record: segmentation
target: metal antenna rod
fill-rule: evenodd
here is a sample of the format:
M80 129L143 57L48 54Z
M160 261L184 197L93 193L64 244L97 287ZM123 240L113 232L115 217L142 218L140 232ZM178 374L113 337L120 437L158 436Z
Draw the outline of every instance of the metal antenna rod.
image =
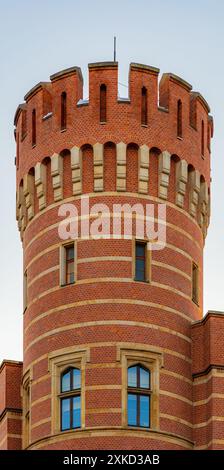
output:
M116 38L114 35L114 62L116 62Z

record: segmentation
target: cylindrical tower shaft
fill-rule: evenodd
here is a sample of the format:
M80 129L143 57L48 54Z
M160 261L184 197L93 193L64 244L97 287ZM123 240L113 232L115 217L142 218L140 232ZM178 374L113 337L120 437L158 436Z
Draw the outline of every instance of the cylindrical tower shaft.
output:
M159 106L158 101L158 69L135 63L130 64L128 100L118 97L118 71L116 62L89 64L89 100L83 100L81 71L77 66L55 74L49 83L40 83L26 95L24 104L18 107L15 118L17 149L17 217L24 249L24 358L23 391L24 419L23 448L60 449L189 449L193 447L192 424L191 323L202 317L203 285L203 246L209 221L210 167L210 140L212 136L212 120L207 103L199 93L192 92L189 84L173 74L164 74L159 85ZM155 246L149 233L135 232L140 220L152 220L152 206L155 210L156 226L159 218L165 235L164 249L148 249ZM120 205L122 229L127 221L133 221L131 235L126 237L114 234L114 220L118 220ZM67 232L78 227L78 239L62 239L62 221L69 212L74 221L66 225ZM97 232L105 235L100 238L93 235ZM166 209L165 219L159 210ZM105 220L98 221L103 211Z

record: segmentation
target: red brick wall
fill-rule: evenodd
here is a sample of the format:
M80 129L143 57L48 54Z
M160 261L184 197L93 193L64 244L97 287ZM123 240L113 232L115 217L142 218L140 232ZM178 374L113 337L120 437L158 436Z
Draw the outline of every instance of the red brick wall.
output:
M224 394L224 315L216 312L208 312L205 318L192 326L192 346L193 372L194 384L193 389L194 411L193 415L194 421L194 438L197 448L206 449L223 449L223 443L219 441L223 440L224 428L224 410L223 406Z
M13 450L17 450L21 449L22 443L22 407L21 392L22 370L22 363L11 361L3 361L0 367L0 450L5 450L9 449Z
M202 317L203 275L203 239L202 232L196 221L189 216L188 187L184 210L180 210L175 204L176 178L176 157L172 161L167 206L167 247L162 251L153 251L152 256L152 278L149 284L134 282L132 278L132 242L128 240L79 240L77 246L77 281L73 286L59 287L59 246L60 241L56 225L60 220L57 213L59 206L49 206L54 203L50 171L47 180L47 208L40 212L35 203L35 217L28 224L24 234L24 263L28 276L28 306L24 315L24 371L32 367L32 384L31 443L33 448L38 447L38 441L51 434L51 401L48 395L52 393L48 367L48 354L61 348L90 345L90 360L86 373L86 429L96 428L98 436L91 437L84 432L62 436L60 442L55 443L51 440L41 443L46 448L186 448L193 448L191 344L191 322ZM47 89L51 95L53 115L43 121L43 108L49 107L49 95L41 88L27 95L27 136L20 144L20 160L17 172L17 186L29 169L46 157L76 146L83 147L83 193L93 193L93 145L98 142L104 144L104 192L91 196L91 203L105 203L112 209L112 203L131 204L153 202L152 196L158 198L158 154L165 150L178 157L184 159L202 174L209 186L210 182L210 155L206 146L203 160L200 148L201 139L199 130L202 118L206 127L208 120L208 109L202 99L191 95L189 87L169 76L164 77L160 85L160 108L157 104L158 88L157 71L131 67L129 79L130 102L118 102L117 97L117 65L112 64L104 67L91 66L89 77L89 105L76 106L77 100L82 97L82 80L79 71L69 72L53 78ZM125 437L121 428L121 368L116 355L117 343L149 345L157 348L164 356L164 367L160 375L160 433L152 435L146 432L128 430ZM138 184L138 148L145 143L150 149L149 188L148 197L136 196ZM127 143L127 193L116 193L116 144L122 141ZM200 271L200 291L199 308L191 299L191 273L192 259L198 264ZM101 125L99 121L99 87L102 82L107 85L107 123ZM63 172L64 198L72 197L70 158L68 154L63 160ZM68 126L65 132L60 132L60 95L65 90L67 94L68 104ZM148 127L142 127L140 107L142 85L148 88ZM183 140L176 137L176 104L178 99L182 99L183 115ZM31 116L33 107L37 112L37 144L33 149L31 143ZM85 258L105 257L124 256L130 258L124 261L113 260L80 262ZM190 106L197 110L196 128L192 127ZM21 111L16 116L17 132L21 131ZM80 208L80 197L74 197L75 207ZM95 385L106 385L105 389L94 390ZM105 432L100 434L101 427L105 428ZM44 400L35 404L39 398ZM118 387L108 389L110 385Z

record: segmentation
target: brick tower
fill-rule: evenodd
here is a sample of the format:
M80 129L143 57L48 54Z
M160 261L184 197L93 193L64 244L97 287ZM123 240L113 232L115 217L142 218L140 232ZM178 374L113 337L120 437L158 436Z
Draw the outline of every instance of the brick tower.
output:
M52 75L49 82L41 82L26 94L24 104L19 105L15 117L17 152L17 218L24 249L24 355L22 389L23 430L22 434L23 448L41 449L175 449L214 448L213 433L216 425L213 420L212 432L207 422L212 415L206 404L209 377L201 379L202 374L209 374L215 363L220 391L224 359L219 355L211 362L210 355L204 360L204 349L208 343L204 330L212 319L223 329L223 316L211 311L203 321L203 247L209 221L210 195L210 141L213 131L213 123L206 100L184 80L171 73L163 74L158 87L158 68L131 62L129 76L129 98L118 97L118 66L116 62L89 63L89 100L83 100L83 80L80 68L74 67ZM83 195L88 195L91 205L103 203L112 211L113 204L166 204L166 244L163 250L147 251L148 238L139 239L107 238L95 239L88 237L75 240L61 240L57 231L61 219L57 212L63 203L73 204L79 212ZM194 403L204 399L203 407L193 409ZM217 426L223 426L221 419Z

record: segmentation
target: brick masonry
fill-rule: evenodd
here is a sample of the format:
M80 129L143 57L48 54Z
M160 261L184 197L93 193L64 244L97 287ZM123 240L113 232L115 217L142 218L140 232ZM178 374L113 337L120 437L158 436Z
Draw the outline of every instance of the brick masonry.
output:
M12 416L21 417L23 383L29 373L31 391L29 449L218 449L224 446L223 432L224 422L223 404L224 396L224 321L222 313L210 312L203 319L203 248L210 216L210 142L213 132L213 123L208 105L199 93L193 92L189 84L173 74L164 74L158 84L158 69L140 64L131 64L129 76L129 99L118 98L118 63L89 64L89 101L83 101L83 81L81 71L77 66L53 75L50 82L37 84L25 97L25 102L17 108L15 120L17 191L17 218L24 251L24 269L27 273L28 292L27 307L24 312L24 364L3 361L0 372L1 387L0 448L22 448L21 418L13 421ZM64 202L72 202L79 210L83 194L89 194L91 204L106 203L112 212L113 204L165 203L167 212L167 243L164 250L152 252L150 283L135 282L133 278L133 240L77 240L77 276L74 285L60 287L59 249L62 242L58 234L58 208ZM163 359L159 382L159 425L154 430L130 429L123 425L122 378L122 365L118 357L119 347L132 349L136 344L142 351L151 349L162 355ZM85 369L85 421L82 429L71 432L55 433L53 429L52 381L50 363L52 357L64 349L74 351L88 348L89 356ZM199 300L197 305L192 300L192 261L199 267ZM107 102L106 123L100 123L100 84L107 86ZM62 131L60 125L60 97L65 91L67 98L67 127ZM147 125L141 125L141 88L147 87ZM177 136L177 101L182 101L182 136ZM32 111L36 109L36 143L32 146ZM202 155L202 120L204 124L204 150Z

